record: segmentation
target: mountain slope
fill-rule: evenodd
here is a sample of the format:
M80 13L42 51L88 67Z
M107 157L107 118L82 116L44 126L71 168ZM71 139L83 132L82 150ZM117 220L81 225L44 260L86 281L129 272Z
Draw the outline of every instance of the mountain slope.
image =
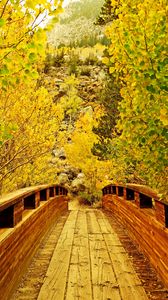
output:
M73 2L66 7L64 13L61 15L59 24L56 24L55 28L48 34L48 42L53 45L57 47L61 45L80 44L82 39L88 40L88 37L93 37L95 40L95 37L99 38L102 34L102 30L99 26L93 25L100 11L104 1L102 0L97 0L95 4L95 0L82 0L77 2Z

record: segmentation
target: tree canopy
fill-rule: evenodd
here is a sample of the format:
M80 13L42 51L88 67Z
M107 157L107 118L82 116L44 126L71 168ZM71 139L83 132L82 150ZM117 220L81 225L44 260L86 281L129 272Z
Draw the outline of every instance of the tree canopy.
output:
M43 67L43 62L45 55L46 34L42 26L46 20L47 15L57 16L61 9L62 1L44 1L34 1L2 0L0 4L0 92L1 96L0 111L0 191L21 187L26 184L33 184L41 181L42 171L48 160L49 151L55 142L54 137L55 133L58 129L62 115L61 108L54 104L47 90L42 86L40 86L40 74ZM43 175L43 181L45 182L45 178Z
M4 192L28 185L56 181L59 166L52 163L52 152L55 147L64 147L67 153L67 161L84 172L88 183L88 190L93 191L102 187L106 182L135 182L147 184L165 195L167 194L168 150L168 102L167 98L168 90L168 11L167 0L117 0L95 1L91 0L75 2L70 5L62 16L59 26L55 27L58 16L62 11L62 1L2 0L0 4L0 94L1 98L0 109L0 192ZM68 41L66 47L64 41L72 35L73 43ZM63 41L62 46L59 39L58 30ZM94 26L97 17L97 23L104 26ZM105 34L106 43L102 42ZM51 27L53 31L49 34Z

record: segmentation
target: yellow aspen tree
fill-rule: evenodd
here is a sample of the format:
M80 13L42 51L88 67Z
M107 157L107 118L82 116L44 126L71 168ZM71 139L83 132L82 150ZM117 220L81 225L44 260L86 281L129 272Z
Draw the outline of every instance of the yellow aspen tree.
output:
M24 1L18 0L2 0L0 3L0 96L1 100L0 105L0 192L5 192L28 184L45 182L54 178L49 170L49 177L45 176L44 171L49 165L49 156L55 143L55 136L63 116L63 112L60 106L53 103L53 101L47 90L42 86L40 86L40 74L45 56L46 40L46 29L43 28L46 22L46 18L53 17L50 24L56 20L57 16L61 11L61 6L63 1L53 1L45 0L41 1L35 0L28 0ZM39 175L41 171L43 176ZM36 182L33 177L35 175Z

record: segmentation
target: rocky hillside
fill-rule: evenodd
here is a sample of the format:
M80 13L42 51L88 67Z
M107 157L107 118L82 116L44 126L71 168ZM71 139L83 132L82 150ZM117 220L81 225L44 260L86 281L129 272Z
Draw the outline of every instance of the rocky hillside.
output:
M88 55L84 61L76 54L71 51L69 55L65 54L64 53L64 57L58 55L53 57L48 61L46 61L45 71L43 76L44 78L45 85L50 92L55 95L54 99L58 104L65 96L66 98L68 94L67 81L72 78L79 83L75 85L75 93L77 97L81 100L71 121L71 129L72 131L75 122L81 112L91 111L92 113L99 100L103 86L104 78L105 74L104 73L103 66L99 57L99 55L91 55L87 49ZM51 164L58 167L57 177L58 176L59 183L67 187L71 192L76 193L79 191L84 191L85 187L85 176L80 169L76 169L69 164L66 157L66 154L63 148L58 148L56 141L55 149L53 149ZM65 118L62 124L62 130L68 132L69 124L69 119L65 114Z
M79 1L70 3L65 9L64 13L60 15L60 20L58 24L57 23L55 27L48 35L48 43L53 45L57 47L61 45L71 45L80 44L82 45L87 43L91 45L95 44L95 41L103 39L103 32L101 27L94 25L96 19L99 14L101 8L104 1L102 0L97 0L95 5L95 0L81 0Z

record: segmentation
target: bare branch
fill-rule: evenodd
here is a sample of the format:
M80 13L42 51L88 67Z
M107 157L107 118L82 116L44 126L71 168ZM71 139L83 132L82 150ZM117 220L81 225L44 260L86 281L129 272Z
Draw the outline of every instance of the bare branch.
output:
M0 18L2 18L5 12L7 5L9 1L10 0L7 0L3 8L2 12L0 16Z
M12 173L17 169L31 162L32 159L36 157L39 153L35 153L37 154L33 155L30 157L29 158L27 161L25 161L14 167L4 174L2 176L0 179L0 183L5 179L3 178L9 177L11 173ZM42 156L48 152L49 151L45 151L45 152L40 153L40 156Z

